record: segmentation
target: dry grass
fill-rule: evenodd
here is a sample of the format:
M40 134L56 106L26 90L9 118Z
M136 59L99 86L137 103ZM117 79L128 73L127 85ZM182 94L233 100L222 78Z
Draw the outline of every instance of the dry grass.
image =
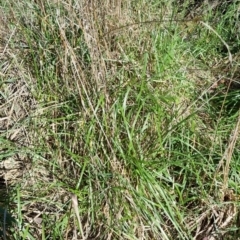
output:
M221 6L217 4L209 10L204 5L204 16L192 22L191 29L184 31L186 20L178 21L184 14L168 1L154 2L118 0L112 1L46 1L35 1L2 3L0 11L0 58L1 62L0 75L1 80L0 137L1 174L8 186L10 203L3 207L14 216L16 224L7 232L14 239L195 239L213 240L222 237L236 239L239 226L238 202L239 198L238 157L238 127L239 123L238 110L228 115L225 110L225 102L234 102L236 96L228 100L226 86L224 90L224 102L219 97L218 89L224 78L224 84L238 80L238 52L232 53L231 42L224 33L224 21L207 23L207 19L214 18ZM224 63L225 58L217 48L226 47L231 63ZM235 16L234 4L230 4L232 16ZM185 8L185 17L189 23L189 15ZM224 16L228 19L229 10Z

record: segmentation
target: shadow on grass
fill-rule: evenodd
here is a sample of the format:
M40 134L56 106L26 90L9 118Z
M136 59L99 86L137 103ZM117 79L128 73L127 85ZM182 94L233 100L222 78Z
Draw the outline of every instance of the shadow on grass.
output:
M0 177L0 239L4 239L3 240L7 239L11 239L12 233L11 235L11 230L12 230L16 221L14 217L12 216L8 210L9 202L9 196L4 179Z
M0 239L4 239L3 240L7 239L11 239L11 230L14 226L16 221L14 217L8 212L6 208L2 207L0 207Z

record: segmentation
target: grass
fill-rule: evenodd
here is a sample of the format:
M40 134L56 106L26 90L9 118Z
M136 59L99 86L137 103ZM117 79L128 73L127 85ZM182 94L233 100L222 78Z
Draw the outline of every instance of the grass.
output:
M7 211L14 220L9 228L2 227L2 238L17 239L220 239L237 239L239 232L239 143L238 138L239 126L238 85L231 84L239 79L239 64L238 3L220 4L212 9L202 3L200 13L186 2L177 6L168 1L106 1L102 3L83 1L32 1L18 2L9 0L0 2L2 15L1 46L1 107L1 145L0 158L8 188L8 202L0 212L1 216ZM192 7L196 16L186 15Z

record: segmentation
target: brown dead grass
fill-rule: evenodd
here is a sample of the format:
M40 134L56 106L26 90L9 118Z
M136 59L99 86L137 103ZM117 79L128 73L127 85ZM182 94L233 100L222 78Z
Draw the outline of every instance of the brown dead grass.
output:
M23 122L26 122L31 112L36 107L36 102L31 93L31 88L29 80L28 72L24 67L20 59L21 52L17 49L11 48L9 43L11 39L15 37L16 29L10 30L8 27L7 21L9 21L8 16L2 12L0 22L1 27L0 30L0 55L1 67L0 71L1 77L1 89L0 106L1 104L0 113L0 122L1 136L11 144L19 148L19 152L6 159L1 162L3 165L5 170L1 170L1 174L3 174L7 184L14 183L22 176L22 166L27 163L23 161L24 157L20 149L24 147L28 147L30 144L28 137L28 126ZM9 151L6 147L4 151Z
M6 182L13 185L20 181L24 190L22 194L26 204L21 208L24 215L24 221L28 222L33 230L36 238L41 236L41 226L43 214L47 214L50 219L61 218L66 210L60 207L76 197L63 188L58 189L48 186L58 180L69 181L68 170L72 170L72 179L79 175L78 171L74 171L74 163L69 165L69 160L63 152L43 154L42 157L30 153L34 145L39 143L38 138L46 134L45 127L48 123L44 122L44 114L49 111L54 116L58 114L52 107L40 107L39 99L33 96L36 81L27 67L22 61L22 55L24 51L11 47L9 43L11 38L15 38L17 30L9 30L7 22L9 16L0 12L0 16L4 16L0 20L0 59L3 63L0 72L0 77L6 81L1 85L0 114L0 122L1 136L19 148L19 152L1 162L6 170L0 172L4 177ZM147 35L151 26L146 30L141 30L141 24L136 23L140 19L135 19L136 14L131 13L130 1L112 1L108 0L103 3L99 1L81 1L75 6L65 5L65 9L69 14L69 24L64 23L64 19L59 18L57 24L60 32L61 46L65 59L60 57L61 67L60 74L66 81L66 88L71 92L77 93L83 108L85 118L95 113L94 104L100 93L107 97L106 111L114 100L109 84L119 86L118 82L123 81L122 86L127 85L128 81L117 79L117 71L121 68L135 71L139 67L132 62L128 62L124 59L126 49L132 47L138 48L139 57L143 54L148 43ZM190 219L187 224L191 230L197 223L198 227L195 232L195 239L201 239L215 231L212 222L214 218L222 233L237 215L236 206L232 203L227 204L223 208L207 202L202 202L202 214L196 219ZM76 28L82 30L84 39L91 59L90 65L85 65L81 63L67 37L67 32ZM115 156L110 137L105 132L100 121L98 122L100 139L105 142L112 158L112 172L118 172L123 176L130 179L123 163ZM231 195L228 200L233 201L236 197L234 193L229 194L228 188L226 184L230 161L233 147L238 136L238 124L237 124L234 137L229 143L221 165L224 169L225 182L221 198L223 203L226 196ZM201 85L202 79L208 79L209 90L212 90L212 84L218 81L210 70L206 71L190 69L186 69L189 81L196 81L196 85ZM97 240L104 228L100 222L99 230L93 234L88 230L91 226L89 212L84 216L76 216L80 225L80 217L84 218L82 227L86 240L92 236ZM136 216L136 221L140 224L135 230L137 238L151 237L151 233L146 229L140 217ZM49 206L42 202L40 198L36 198L38 190L35 186L40 183L39 188L47 189ZM72 217L64 239L73 239L77 230ZM57 139L47 136L43 138L46 147L53 150L59 143ZM57 163L64 169L57 174L53 174L54 167L45 163L53 158L57 159ZM43 118L37 127L38 131L33 130L30 120L30 115L38 119ZM109 218L109 206L107 202L101 206L101 216ZM84 156L85 150L75 142L70 139L68 143L72 148L80 151ZM48 16L41 1L37 1L41 10L42 18L46 20ZM108 239L115 239L114 231L109 230ZM138 43L139 35L145 35L143 44ZM57 125L52 123L52 132L57 135ZM121 216L123 209L120 208L116 218ZM101 157L97 157L91 161L101 161ZM127 200L131 203L131 196L127 196ZM75 13L81 12L82 19ZM73 209L67 209L76 212L73 201ZM66 131L73 126L66 126ZM166 12L172 10L166 7ZM191 114L189 109L186 114ZM218 239L210 237L206 239ZM146 6L145 12L149 11ZM169 84L168 88L173 89Z

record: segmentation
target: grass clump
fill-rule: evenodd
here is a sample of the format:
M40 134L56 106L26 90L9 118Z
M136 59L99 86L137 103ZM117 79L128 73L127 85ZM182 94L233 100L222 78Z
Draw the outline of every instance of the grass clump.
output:
M231 27L237 9L235 2L209 9L203 4L197 5L204 10L197 17L188 15L189 9L196 5L179 2L179 8L168 1L156 2L132 1L104 2L73 1L69 3L58 1L28 1L23 3L7 1L1 3L1 8L4 13L5 34L1 39L2 57L1 76L1 102L3 107L1 111L1 137L3 144L0 154L4 168L10 158L12 163L3 177L9 186L10 203L6 207L15 219L11 229L2 231L4 237L8 236L14 239L201 239L237 238L239 229L238 216L238 167L238 127L239 123L236 86L238 67L238 42L229 48L231 42L226 30ZM14 180L13 163L17 165L18 178ZM222 21L214 21L223 13ZM221 49L228 47L226 55Z

